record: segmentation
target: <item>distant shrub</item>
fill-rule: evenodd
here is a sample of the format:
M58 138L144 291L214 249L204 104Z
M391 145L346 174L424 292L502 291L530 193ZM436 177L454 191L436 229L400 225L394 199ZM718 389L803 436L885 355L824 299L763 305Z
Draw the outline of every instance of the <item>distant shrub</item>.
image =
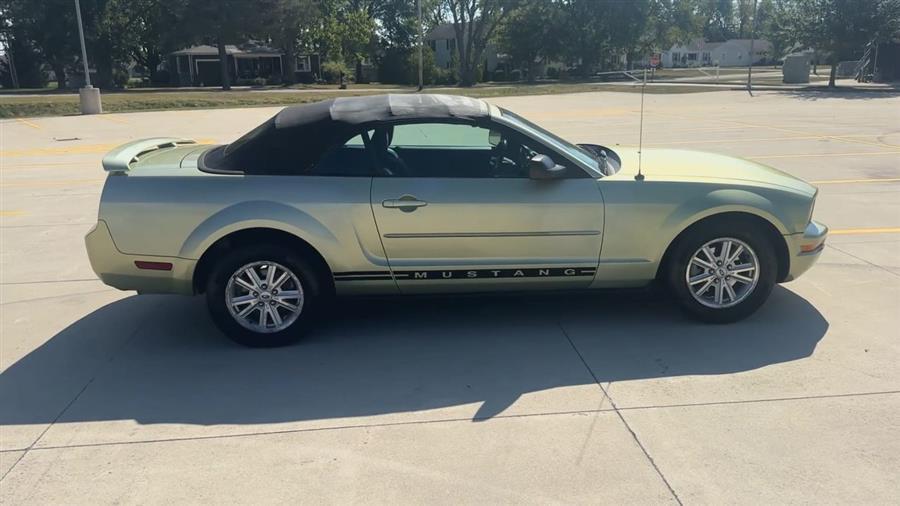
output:
M418 84L418 73L419 59L418 48L389 48L383 53L378 63L378 80L383 83L414 85ZM437 84L439 71L444 70L436 67L433 50L426 47L423 53L423 84Z
M349 81L352 73L344 62L340 61L329 61L321 64L321 68L320 68L324 81L331 84L339 84L341 75L343 75Z

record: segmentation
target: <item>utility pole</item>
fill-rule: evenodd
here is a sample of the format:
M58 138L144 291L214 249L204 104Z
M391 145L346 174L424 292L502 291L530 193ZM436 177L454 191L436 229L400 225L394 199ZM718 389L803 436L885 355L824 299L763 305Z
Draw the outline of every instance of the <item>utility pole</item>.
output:
M751 22L750 39L750 50L747 81L747 91L752 97L752 69L754 58L754 49L755 27L757 8L757 0L754 0Z
M79 90L80 100L80 109L82 114L97 114L102 113L102 107L99 89L95 88L91 85L83 27L82 19L79 0L75 0L76 16L77 20L85 79L85 86Z
M421 4L421 0L416 0L419 44L418 53L418 91L423 91L423 68L424 64L423 62L424 58L423 54L424 48L422 15Z

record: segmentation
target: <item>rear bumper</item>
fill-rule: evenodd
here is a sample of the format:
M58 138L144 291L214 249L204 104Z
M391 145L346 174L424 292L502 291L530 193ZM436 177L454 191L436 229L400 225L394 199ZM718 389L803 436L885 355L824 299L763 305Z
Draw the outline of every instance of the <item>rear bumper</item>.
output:
M788 274L784 281L790 281L795 279L811 268L819 258L825 246L825 242L828 232L828 227L815 221L810 221L803 233L789 235L785 237L787 243L790 260L790 265Z
M88 256L93 270L105 284L123 290L135 290L141 293L168 293L193 294L193 274L197 261L175 257L144 256L124 254L117 249L105 221L99 220L86 236L85 241ZM146 262L160 264L171 264L170 270L156 270L138 267L135 262Z

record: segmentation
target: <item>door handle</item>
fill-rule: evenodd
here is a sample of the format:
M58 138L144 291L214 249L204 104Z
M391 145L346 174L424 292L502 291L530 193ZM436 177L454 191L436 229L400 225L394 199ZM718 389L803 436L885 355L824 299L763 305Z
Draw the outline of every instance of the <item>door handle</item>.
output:
M418 200L416 197L409 195L404 195L397 199L390 199L382 201L382 206L386 208L394 208L399 209L404 212L411 212L417 209L417 208L427 206L427 202Z

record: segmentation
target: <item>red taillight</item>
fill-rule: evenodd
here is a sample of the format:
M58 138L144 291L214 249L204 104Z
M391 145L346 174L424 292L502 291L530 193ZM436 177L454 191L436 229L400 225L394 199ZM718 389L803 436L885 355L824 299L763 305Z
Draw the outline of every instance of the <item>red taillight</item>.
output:
M136 267L140 269L151 270L172 271L173 263L164 262L139 261L134 262Z

